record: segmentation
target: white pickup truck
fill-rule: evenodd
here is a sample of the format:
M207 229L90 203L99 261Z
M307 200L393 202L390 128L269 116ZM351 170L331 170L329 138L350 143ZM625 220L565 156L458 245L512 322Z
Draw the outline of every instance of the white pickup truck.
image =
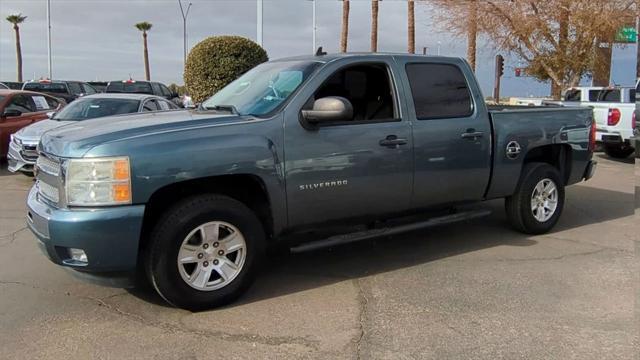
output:
M636 105L635 101L636 88L630 87L584 87L580 88L571 88L564 92L564 101L560 102L564 106L589 106L593 108L596 125L596 141L602 145L605 152L608 156L616 158L626 158L634 152L634 145L631 141L636 123Z

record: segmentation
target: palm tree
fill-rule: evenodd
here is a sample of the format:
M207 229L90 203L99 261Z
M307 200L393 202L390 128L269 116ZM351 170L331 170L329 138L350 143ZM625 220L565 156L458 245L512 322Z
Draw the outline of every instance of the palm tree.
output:
M372 12L371 17L372 15L371 30L371 52L377 52L378 25L378 12L379 6L378 1L380 0L372 0Z
M407 0L408 8L408 53L412 54L415 53L415 17L414 4L414 0Z
M343 0L342 15L341 43L340 41L341 52L347 52L348 35L349 21L349 17L350 5L349 0Z
M467 58L470 65L474 72L476 68L476 47L478 27L477 19L478 11L477 6L478 8L477 0L471 0L469 3L468 25L467 26L468 31L467 34Z
M22 73L22 62L21 45L19 29L19 24L23 23L27 17L20 14L16 14L7 16L6 20L13 24L13 28L15 32L16 49L17 65L17 82L23 82Z
M144 56L145 74L146 80L149 81L150 79L149 59L148 55L147 32L152 28L152 24L148 22L141 22L134 25L140 32L141 30L143 35L144 51Z

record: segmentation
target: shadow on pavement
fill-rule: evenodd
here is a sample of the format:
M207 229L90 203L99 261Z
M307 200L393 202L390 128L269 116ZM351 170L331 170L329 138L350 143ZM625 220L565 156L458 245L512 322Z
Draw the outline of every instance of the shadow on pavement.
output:
M370 240L299 254L284 254L268 256L262 273L248 292L230 307L239 306L261 300L283 296L344 281L415 266L450 257L498 246L510 246L525 247L534 245L538 242L532 239L530 235L522 234L511 229L504 214L503 200L495 200L483 204L494 212L488 217L455 224L421 230L401 235ZM633 215L633 194L606 190L584 186L573 186L567 189L568 202L560 221L553 231L561 231ZM164 302L150 287L139 289L132 289L129 293L146 301L165 306ZM609 205L598 207L593 206L600 199L606 199Z

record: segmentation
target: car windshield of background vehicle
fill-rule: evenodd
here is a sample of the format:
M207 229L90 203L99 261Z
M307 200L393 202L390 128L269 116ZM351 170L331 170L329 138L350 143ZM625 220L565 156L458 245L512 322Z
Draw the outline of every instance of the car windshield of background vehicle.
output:
M73 102L65 107L53 117L54 120L67 121L78 121L107 116L122 114L133 113L137 112L140 104L140 100L122 99L81 99Z
M24 90L40 92L59 93L63 94L67 93L67 87L62 83L42 83L34 82L32 83L28 83L24 85Z
M303 82L307 80L320 63L305 61L286 61L261 64L243 75L202 103L203 109L214 109L218 106L223 107L233 106L240 115L252 115L259 116L267 114L275 110L288 99Z
M143 82L142 83L138 82L112 82L107 86L106 93L134 93L149 94L153 94L152 88L149 83Z

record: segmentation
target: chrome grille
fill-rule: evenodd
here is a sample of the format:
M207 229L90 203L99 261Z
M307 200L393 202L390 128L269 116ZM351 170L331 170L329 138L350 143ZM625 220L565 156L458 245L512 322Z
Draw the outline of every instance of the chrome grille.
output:
M25 160L32 161L36 161L38 157L37 146L35 145L25 145L23 144L20 152L22 156Z
M37 159L36 165L39 171L42 171L54 176L58 176L60 173L60 163L54 160L50 159L45 156L38 156Z
M59 202L59 192L58 188L48 184L41 180L36 181L36 185L39 194L48 200L52 202L57 203Z

